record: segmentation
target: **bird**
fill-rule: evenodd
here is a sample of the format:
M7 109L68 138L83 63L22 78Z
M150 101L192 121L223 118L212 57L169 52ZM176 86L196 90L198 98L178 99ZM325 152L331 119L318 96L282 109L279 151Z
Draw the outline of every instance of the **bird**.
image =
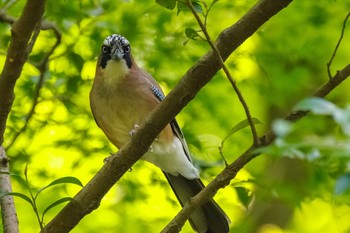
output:
M112 34L105 38L101 47L101 52L97 61L95 76L90 93L90 105L92 113L98 126L104 133L111 143L120 148L136 133L139 126L143 124L147 116L165 97L164 93L159 85L151 75L137 65L131 53L131 47L129 41L123 36L116 34ZM159 134L151 145L149 150L140 158L149 162L160 168L163 172L182 207L190 199L197 194L205 187L199 176L199 171L193 164L190 155L184 136L176 120L174 118ZM206 203L191 214L189 221L194 231L201 233L225 233L229 231L229 219L226 214L218 204L212 199Z

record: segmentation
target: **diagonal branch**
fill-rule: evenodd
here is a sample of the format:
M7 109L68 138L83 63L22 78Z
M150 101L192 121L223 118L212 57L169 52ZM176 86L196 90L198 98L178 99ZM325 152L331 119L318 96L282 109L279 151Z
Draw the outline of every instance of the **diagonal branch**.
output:
M111 156L101 169L79 193L58 214L53 220L46 225L42 232L67 232L74 228L83 217L98 207L101 200L108 191L148 149L151 144L158 134L181 110L190 100L194 98L201 88L207 84L221 67L220 63L217 56L213 51L209 51L192 67L187 72L179 83L148 117L144 125L139 128L137 133L131 138L129 142L120 149L116 155ZM261 26L281 10L286 7L293 0L261 0L253 7L236 23L222 32L217 40L216 46L225 61L228 56Z

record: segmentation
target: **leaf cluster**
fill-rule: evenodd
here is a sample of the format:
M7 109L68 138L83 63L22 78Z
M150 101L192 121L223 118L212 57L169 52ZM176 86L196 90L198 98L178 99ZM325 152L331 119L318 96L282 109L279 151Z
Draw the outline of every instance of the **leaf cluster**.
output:
M83 187L83 185L80 180L75 177L68 176L59 178L53 181L49 184L39 189L35 190L31 185L29 181L28 174L28 164L27 164L24 171L24 178L17 174L13 173L9 173L10 176L14 178L25 188L29 195L23 193L17 192L12 192L0 193L0 198L7 195L18 197L30 204L37 218L40 229L44 229L44 218L46 213L53 208L63 203L73 200L73 197L64 197L57 200L45 207L41 214L38 209L37 203L39 195L45 190L51 187L64 184L73 184L78 186Z

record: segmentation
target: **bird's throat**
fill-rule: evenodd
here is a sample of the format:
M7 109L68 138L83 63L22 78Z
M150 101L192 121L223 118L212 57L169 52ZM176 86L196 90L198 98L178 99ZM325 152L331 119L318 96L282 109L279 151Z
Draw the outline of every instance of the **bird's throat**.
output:
M112 59L108 61L105 68L104 67L103 72L104 80L105 84L112 86L119 82L120 80L124 79L129 72L129 69L125 61L126 60L112 60Z

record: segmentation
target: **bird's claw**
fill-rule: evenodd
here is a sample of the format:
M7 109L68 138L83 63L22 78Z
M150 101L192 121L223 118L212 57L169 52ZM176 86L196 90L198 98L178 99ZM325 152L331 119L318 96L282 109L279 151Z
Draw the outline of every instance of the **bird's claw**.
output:
M104 158L103 162L105 163L109 162L109 161L113 155L117 154L115 153L110 152L110 156L109 156L105 158Z
M137 130L140 126L138 124L134 124L134 127L129 133L130 136L136 135L134 134L138 131Z

